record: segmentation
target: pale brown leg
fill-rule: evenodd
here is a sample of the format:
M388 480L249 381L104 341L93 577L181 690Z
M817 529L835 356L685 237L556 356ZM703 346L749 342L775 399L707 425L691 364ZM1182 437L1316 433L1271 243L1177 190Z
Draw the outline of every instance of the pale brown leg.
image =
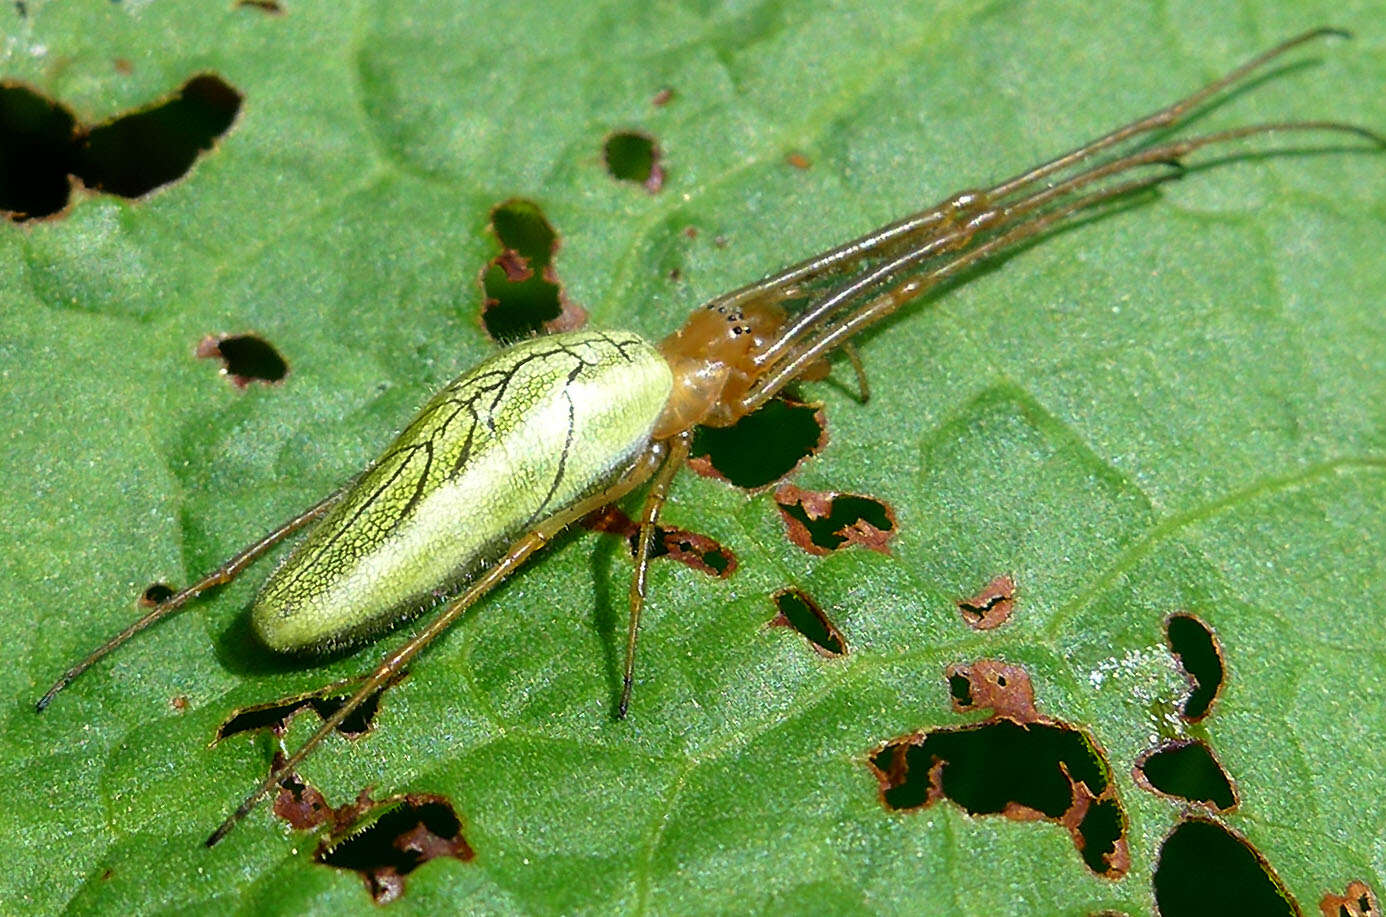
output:
M288 521L229 559L215 570L158 605L65 672L36 704L36 712L42 712L59 692L95 663L135 635L181 608L188 601L207 589L225 584L236 578L242 571L279 542L321 516L332 506L341 495L339 491Z
M979 211L950 231L931 238L916 248L827 294L809 307L767 352L778 350L782 356L741 402L741 410L750 411L766 401L818 359L845 343L850 337L960 270L1034 235L1068 215L1136 189L1178 176L1174 173L1116 184L1077 198L1069 197L1083 188L1128 171L1156 166L1182 167L1182 158L1200 149L1258 135L1287 132L1336 132L1360 137L1379 147L1386 147L1386 137L1356 125L1330 121L1303 121L1252 125L1166 142L1096 165L1008 204ZM925 271L926 263L947 254L953 257L936 268ZM877 290L916 271L924 271L880 294ZM977 236L997 233L970 249ZM853 308L853 304L869 296L865 305ZM844 317L833 317L847 308L852 311ZM807 340L792 340L801 333Z
M864 365L857 349L850 341L842 345L843 352L849 361L855 374L858 386L858 403L864 405L869 402L871 395L870 388Z
M673 476L687 459L692 437L691 430L670 439L669 451L653 481L643 507L635 554L635 569L632 577L629 595L630 614L625 659L622 691L617 712L617 719L623 719L627 713L632 691L635 654L639 624L646 596L649 554L659 515L665 502Z
M1251 59L1219 78L1171 104L1120 127L1041 164L1028 169L986 189L970 189L956 193L934 205L825 252L813 256L772 275L712 300L709 305L739 306L754 301L778 302L807 292L806 287L826 278L850 272L869 259L892 259L939 234L950 232L959 221L990 207L996 207L1008 197L1126 141L1175 125L1205 102L1236 85L1303 44L1326 37L1349 38L1348 33L1332 28L1317 28L1298 35ZM803 313L796 317L789 338L798 338L816 318ZM787 346L767 355L772 362L780 359Z
M380 687L388 682L465 611L567 526L587 514L619 498L649 477L663 458L663 448L657 443L639 457L621 478L609 488L549 518L511 545L504 555L467 588L465 592L448 603L432 621L406 644L389 655L362 681L361 685L346 703L323 722L317 731L262 782L205 842L209 848L222 840L274 787L291 774L313 749Z
M782 364L767 378L765 384L750 391L741 401L739 411L752 412L796 377L797 373L871 324L918 297L942 281L973 265L1024 241L1079 212L1120 197L1179 177L1183 173L1175 171L1131 180L1088 193L1052 209L1034 215L972 249L958 255L927 273L911 277L870 299L841 323L834 325L817 339L807 342L789 353Z

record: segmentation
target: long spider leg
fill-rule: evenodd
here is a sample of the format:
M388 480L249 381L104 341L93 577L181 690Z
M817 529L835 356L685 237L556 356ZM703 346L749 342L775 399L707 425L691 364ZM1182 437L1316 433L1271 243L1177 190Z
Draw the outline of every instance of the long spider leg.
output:
M1354 125L1318 121L1247 126L1162 144L1094 168L1006 207L994 209L995 218L981 213L973 221L991 221L990 230L1005 227L1013 216L1029 211L1032 216L925 274L912 277L888 292L873 298L845 319L825 327L820 336L797 346L771 369L741 401L740 411L752 411L816 361L868 326L959 271L1031 237L1069 215L1136 189L1165 182L1178 174L1169 174L1130 181L1085 195L1049 210L1036 213L1036 201L1070 193L1100 178L1143 165L1178 163L1182 157L1200 148L1250 136L1279 131L1326 130L1351 133L1369 140L1375 145L1386 149L1386 137ZM897 279L903 268L876 283Z
M1129 180L1088 193L1052 209L1040 212L974 248L959 255L927 273L910 277L889 290L874 297L840 324L835 325L818 338L792 351L778 367L743 398L738 409L745 414L754 411L800 374L812 362L841 345L844 341L960 271L1007 249L1080 212L1131 193L1153 187L1182 176L1182 169Z
M218 843L277 785L290 774L309 754L378 689L390 682L413 658L446 629L464 612L571 523L628 492L651 475L664 454L664 448L656 443L639 456L619 479L609 487L545 520L511 545L502 557L479 577L459 596L448 603L441 612L407 643L390 654L366 677L351 698L321 724L318 730L249 794L240 805L204 842L208 848Z
M57 694L95 663L137 634L178 610L190 600L209 588L225 584L236 578L242 571L275 545L325 513L342 494L338 491L280 526L226 561L216 569L161 603L100 646L65 672L36 704L36 712L42 713Z
M639 626L647 591L647 573L653 539L660 513L665 503L670 485L674 476L687 460L692 439L691 432L685 431L669 441L669 451L654 478L642 509L635 554L635 568L632 576L629 594L629 622L621 694L617 710L617 719L624 719L628 710L632 691L635 656Z
M1028 196L983 210L945 232L936 234L910 250L827 293L796 315L780 337L763 351L759 358L763 365L776 365L805 338L815 333L842 307L868 293L872 288L892 281L930 258L967 246L977 234L998 228L1003 223L1092 183L1130 169L1178 159L1202 147L1256 135L1283 132L1326 131L1352 134L1386 147L1386 139L1363 127L1339 122L1315 120L1252 125L1168 142L1138 150L1088 168Z
M1297 47L1322 37L1351 37L1345 30L1325 27L1306 31L1247 61L1212 82L1173 103L987 188L962 190L925 209L881 227L862 236L797 263L777 273L713 299L708 305L734 307L753 300L779 302L799 294L803 285L830 275L848 272L863 261L875 257L887 257L936 231L946 231L957 219L979 211L1047 177L1079 163L1104 150L1137 136L1172 126L1204 102L1230 88Z
M1133 137L1175 125L1205 101L1238 83L1299 46L1324 37L1351 39L1351 32L1333 27L1319 27L1299 34L1241 64L1221 77L1166 107L1141 118L1046 162L993 186L988 192L994 198L1004 197L1034 182L1086 159L1094 153L1113 146Z

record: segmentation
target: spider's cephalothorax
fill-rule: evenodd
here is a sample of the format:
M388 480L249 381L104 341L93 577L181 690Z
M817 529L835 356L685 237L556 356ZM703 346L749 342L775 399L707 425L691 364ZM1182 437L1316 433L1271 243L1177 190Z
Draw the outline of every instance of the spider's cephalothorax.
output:
M658 346L674 374L674 389L652 435L658 439L695 426L730 426L743 416L738 404L763 370L760 357L779 338L786 321L785 311L773 303L754 303L743 306L720 304L715 301L694 312L682 327L664 339Z

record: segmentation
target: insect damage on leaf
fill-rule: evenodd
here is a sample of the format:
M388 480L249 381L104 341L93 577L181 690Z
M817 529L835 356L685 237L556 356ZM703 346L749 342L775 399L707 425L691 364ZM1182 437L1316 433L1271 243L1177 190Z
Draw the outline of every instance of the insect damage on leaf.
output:
M1011 575L1003 574L992 579L981 591L969 598L958 600L956 604L966 623L975 630L988 630L998 627L1008 620L1014 608L1016 587Z
M786 483L777 489L774 496L791 541L811 554L822 556L850 545L859 545L884 554L889 553L889 541L897 533L894 512L890 505L866 496L847 493L807 491Z
M1182 715L1187 721L1196 722L1206 717L1221 691L1226 671L1222 648L1210 628L1194 614L1177 612L1166 619L1166 637L1171 652L1190 683L1190 692L1184 703Z
M272 808L273 814L297 830L309 830L329 821L335 816L335 811L327 803L321 792L301 779L297 773L291 773L282 780ZM282 753L276 753L276 763L283 758Z
M501 251L483 267L479 279L483 292L481 321L488 335L497 342L510 342L537 335L576 330L586 325L587 312L567 297L557 276L554 260L560 246L559 236L536 203L521 199L511 199L496 206L491 210L489 228L501 245Z
M828 438L822 405L804 403L781 397L769 401L765 406L728 427L699 427L695 432L688 466L700 475L722 480L748 490L759 490L785 477L827 445Z
M1159 913L1167 916L1201 914L1254 914L1269 917L1301 914L1298 904L1262 854L1245 838L1211 817L1192 816L1181 820L1162 843L1152 880L1155 899Z
M843 656L848 652L848 646L840 631L817 603L806 592L790 586L777 592L771 598L778 612L767 626L792 628L805 638L813 649L821 655L831 658Z
M379 801L372 799L370 787L361 790L355 799L337 808L330 805L321 792L292 772L282 780L272 808L275 815L295 830L308 831L325 825L329 829L316 848L313 859L320 864L359 873L376 904L390 903L405 894L405 877L432 859L451 858L466 862L474 858L474 852L463 836L461 820L448 798L433 794L396 795Z
M163 582L150 583L141 594L137 602L140 607L147 608L153 608L175 595L175 590Z
M452 804L446 797L430 794L412 794L393 797L372 804L364 791L357 801L332 815L336 826L328 838L321 842L314 856L317 863L358 872L376 903L383 904L396 900L405 893L405 877L434 859L451 858L467 863L476 855L462 834L462 822ZM349 820L345 817L349 809L357 814Z
M1238 803L1235 787L1209 746L1201 740L1179 740L1165 743L1141 754L1133 766L1133 776L1137 785L1151 792L1193 804L1203 805L1219 812L1231 811Z
M711 537L679 528L657 526L649 556L653 559L666 556L695 570L724 579L734 574L738 565L737 556ZM617 506L609 505L582 518L581 525L591 531L615 535L625 539L633 557L637 548L639 525Z
M1096 874L1115 880L1131 868L1125 817L1104 751L1086 730L1037 713L1030 675L1021 667L992 660L980 660L973 664L949 666L946 676L955 711L992 709L992 716L977 723L910 733L888 741L870 753L868 763L879 783L882 802L892 811L918 811L946 798L973 815L998 814L1016 821L1046 820L1066 827L1085 865Z
M253 381L271 385L281 382L288 374L288 364L275 348L267 341L255 335L207 335L198 344L195 350L195 356L203 359L219 359L222 363L221 373L237 388L245 390Z
M1365 883L1359 880L1352 880L1343 894L1325 893L1319 904L1320 910L1324 917L1382 917L1379 901L1374 891Z
M1023 667L988 659L981 659L970 665L953 664L946 668L945 677L949 684L954 710L959 713L987 709L992 710L994 715L1007 717L1019 722L1035 721L1038 717L1032 683L1029 674Z
M181 178L232 124L241 107L242 95L216 74L204 73L192 78L170 96L147 107L92 125L81 124L67 107L21 85L0 85L0 210L16 221L54 216L67 208L74 178L89 189L134 199Z
M239 708L231 713L216 730L213 745L233 735L253 731L268 730L277 735L283 735L298 712L311 709L320 719L326 720L351 697L351 688L358 679L350 679L313 691L291 696L272 702ZM402 673L378 690L337 726L337 732L350 740L359 737L371 731L384 692L408 676Z
M651 194L657 193L664 185L665 173L661 160L661 152L654 138L644 132L628 130L614 132L608 136L603 146L603 160L610 175L618 180L638 184Z

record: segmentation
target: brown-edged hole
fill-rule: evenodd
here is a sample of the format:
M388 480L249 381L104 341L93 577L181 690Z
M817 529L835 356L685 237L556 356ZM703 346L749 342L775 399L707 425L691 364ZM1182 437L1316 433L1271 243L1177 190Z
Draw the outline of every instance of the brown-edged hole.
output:
M1244 839L1213 819L1192 816L1178 824L1163 843L1152 879L1155 900L1161 917L1216 914L1253 914L1265 917L1299 915L1300 911L1289 892L1261 854Z
M282 381L288 373L288 363L268 341L255 335L209 335L199 343L195 353L199 358L218 359L222 362L222 373L237 387L243 389L255 382L274 384Z
M1225 674L1222 652L1210 628L1196 616L1188 613L1177 613L1169 616L1166 622L1167 641L1172 653L1188 676L1192 686L1183 708L1183 716L1192 721L1199 721L1207 715L1221 690Z
M819 452L826 445L827 435L821 406L776 398L728 428L699 427L695 429L691 452L690 468L706 476L721 478L738 487L753 490L772 484L792 472L798 465Z
M639 131L618 131L609 135L603 146L603 157L607 170L614 178L639 185L651 193L658 192L663 185L665 177L658 146L653 137Z
M378 905L398 899L405 891L404 878L425 863L441 857L449 857L465 862L474 858L474 852L463 836L461 821L449 799L434 795L411 795L398 800L382 802L378 807L380 812L368 812L362 820L367 826L349 834L344 841L323 843L315 854L317 863L358 872Z
M799 589L790 587L774 593L772 599L777 611L777 616L770 621L771 626L787 626L798 632L820 654L831 658L845 655L848 651L846 642L836 626L811 596Z

